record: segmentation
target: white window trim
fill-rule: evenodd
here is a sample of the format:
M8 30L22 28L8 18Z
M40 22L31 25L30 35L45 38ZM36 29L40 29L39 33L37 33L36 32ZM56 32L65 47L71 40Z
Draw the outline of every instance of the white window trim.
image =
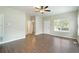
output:
M59 30L59 31L57 31L54 29L54 32L70 32L70 26L68 31L65 31L65 30ZM59 19L56 19L56 20L59 20ZM69 26L71 25L69 24ZM69 21L68 19L67 20ZM54 28L56 28L54 27ZM64 19L64 18L63 18ZM54 20L55 20L55 19Z

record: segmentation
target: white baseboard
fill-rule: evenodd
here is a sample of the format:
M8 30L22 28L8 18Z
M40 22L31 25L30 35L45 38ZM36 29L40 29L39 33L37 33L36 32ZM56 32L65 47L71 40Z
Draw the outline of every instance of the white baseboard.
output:
M1 42L0 41L0 45L3 44L5 44L11 42L18 40L25 38L26 37L20 37L22 38L12 39L7 41Z
M49 35L61 37L72 39L76 39L76 38L65 36L56 35L52 34L49 34ZM34 34L37 35L41 35L39 34ZM46 33L42 33L40 34L44 34Z
M50 34L51 35L61 37L72 39L76 39L77 38L65 36L56 35Z

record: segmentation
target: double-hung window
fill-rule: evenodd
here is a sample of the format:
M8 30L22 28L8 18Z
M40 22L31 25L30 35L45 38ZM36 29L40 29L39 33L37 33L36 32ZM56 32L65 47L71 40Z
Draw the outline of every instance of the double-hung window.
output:
M54 31L67 32L69 31L69 21L66 19L54 19Z

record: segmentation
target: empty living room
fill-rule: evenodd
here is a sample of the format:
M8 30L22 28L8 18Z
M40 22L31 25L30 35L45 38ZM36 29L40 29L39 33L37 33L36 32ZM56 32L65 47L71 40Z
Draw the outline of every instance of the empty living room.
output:
M77 6L0 6L0 53L79 53L79 7Z

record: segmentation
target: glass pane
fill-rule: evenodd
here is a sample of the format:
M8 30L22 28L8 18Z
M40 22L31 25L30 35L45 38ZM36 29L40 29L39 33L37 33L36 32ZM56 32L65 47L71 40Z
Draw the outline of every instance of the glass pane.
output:
M54 31L69 31L69 24L68 20L60 19L56 19L58 20L54 20Z

